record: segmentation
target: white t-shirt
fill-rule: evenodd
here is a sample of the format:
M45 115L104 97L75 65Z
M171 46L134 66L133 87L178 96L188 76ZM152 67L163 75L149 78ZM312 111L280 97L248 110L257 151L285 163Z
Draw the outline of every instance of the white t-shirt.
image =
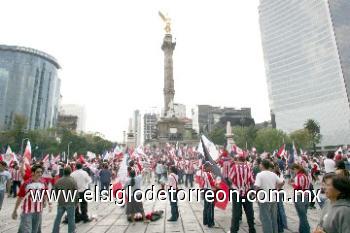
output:
M76 181L78 189L78 192L83 192L90 187L89 186L89 185L92 181L90 177L87 172L81 169L79 169L71 173L71 177Z
M336 164L334 160L328 158L324 160L325 171L326 173L335 172L336 169L335 168Z
M268 196L269 194L269 192L276 189L276 185L279 184L283 183L283 178L278 177L275 173L274 173L270 171L266 170L258 173L255 180L255 184L254 185L265 191ZM272 200L272 201L276 201L275 195L273 195ZM263 198L263 194L259 194L259 198ZM266 201L260 201L262 203Z
M6 171L0 172L0 191L6 190L6 188L7 182L11 179L11 175L8 171L4 170Z

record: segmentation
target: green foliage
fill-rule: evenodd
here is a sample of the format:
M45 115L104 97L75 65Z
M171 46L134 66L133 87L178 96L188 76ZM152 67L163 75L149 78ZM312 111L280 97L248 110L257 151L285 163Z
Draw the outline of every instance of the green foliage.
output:
M224 128L215 128L209 135L210 141L211 139L213 143L219 145L224 145L226 143L226 139L225 134L226 132Z
M320 126L318 122L312 119L308 119L304 124L304 129L306 129L310 134L312 138L312 140L314 152L316 152L316 144L320 143L322 136L320 132Z
M286 142L286 144L290 142L290 140L287 134L280 130L272 128L264 128L257 131L257 135L255 139L255 146L258 152L260 153L264 151L271 152L277 149L282 145Z
M257 130L254 126L244 127L240 127L238 126L233 128L233 138L235 142L240 148L245 149L247 145L248 150L254 146L254 142L257 134Z
M279 148L283 143L287 144L291 142L289 136L285 133L283 131L271 128L265 128L257 130L254 126L244 127L240 127L238 126L233 128L233 138L235 142L240 148L245 149L247 144L247 148L250 149L255 146L259 153L266 151L271 152ZM209 134L210 139L217 145L224 145L226 141L225 132L226 134L226 129L222 128L217 128Z
M113 142L104 139L103 136L97 133L93 134L79 133L60 128L54 128L42 130L25 130L27 123L24 117L19 116L15 116L12 129L0 133L0 146L4 151L9 144L15 153L22 153L21 151L22 141L24 148L26 141L22 139L28 138L30 140L32 147L32 154L38 158L40 158L47 154L54 154L54 155L64 152L62 151L68 152L68 145L70 142L70 156L76 152L79 154L86 154L87 150L101 155L104 151L109 150L114 146Z
M305 150L312 148L313 144L313 139L311 134L310 134L308 130L304 129L300 129L295 131L290 134L290 139L296 144L297 148L302 148Z

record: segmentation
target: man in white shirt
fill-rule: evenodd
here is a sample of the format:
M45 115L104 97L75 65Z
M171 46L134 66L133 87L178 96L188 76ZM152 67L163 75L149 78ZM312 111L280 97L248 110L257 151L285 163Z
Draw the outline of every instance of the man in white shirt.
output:
M169 197L171 209L171 217L167 220L170 221L177 221L179 214L177 202L177 192L169 192ZM177 170L175 166L171 166L169 170L170 170L170 174L168 176L168 190L172 189L177 190L178 188L178 179Z
M334 160L333 161L334 155L334 153L332 152L328 152L327 157L324 161L325 173L328 174L326 173L331 173L335 172L336 168L336 164Z
M80 200L81 198L80 207L80 213L79 211L79 207L76 208L75 214L75 218L76 222L83 220L84 223L90 222L92 220L88 218L87 212L88 214L88 204L84 198L84 191L88 189L89 185L92 181L90 177L87 172L82 169L82 164L77 162L76 167L77 171L76 169L72 174L71 172L71 177L76 181L78 189L79 195Z
M7 163L3 161L0 161L0 211L2 207L2 206L6 191L9 190L10 186L11 174L4 168L7 168Z
M260 219L262 224L263 230L264 233L278 233L277 216L277 206L276 197L274 196L269 197L269 192L276 189L278 184L279 185L284 183L283 179L278 177L275 173L268 170L274 166L267 160L263 160L261 164L260 163L261 172L257 174L254 186L256 190L264 191L267 196L267 201L260 201L259 204ZM257 193L258 197L262 197L262 195Z

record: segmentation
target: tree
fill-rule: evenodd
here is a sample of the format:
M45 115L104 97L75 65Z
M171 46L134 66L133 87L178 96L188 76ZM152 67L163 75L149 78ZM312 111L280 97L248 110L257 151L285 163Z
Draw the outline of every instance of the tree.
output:
M7 145L10 145L14 152L18 153L20 152L20 148L23 138L28 138L32 145L32 155L40 159L47 154L52 154L56 155L65 151L67 155L68 144L70 143L70 156L75 152L79 154L85 154L89 151L99 154L103 153L104 151L112 149L113 145L111 141L104 139L102 135L98 133L91 134L79 133L61 128L29 130L24 131L26 126L26 121L19 117L20 118L15 117L12 129L8 131L0 132L0 146L1 152L5 152Z
M309 149L313 146L313 140L311 135L308 130L304 129L299 129L301 130L297 130L291 133L290 134L290 139L295 143L298 148Z
M313 148L315 154L316 150L316 144L320 143L322 135L321 136L320 130L320 126L318 122L312 119L308 119L304 124L304 128L309 132L312 138Z
M287 134L280 130L272 128L264 128L257 131L257 135L255 141L255 145L258 152L261 153L265 151L267 152L271 152L279 148L280 148L281 145L285 143L286 144L290 142L290 140Z
M27 126L27 120L24 116L16 114L14 114L14 116L11 129L7 131L1 132L0 137L1 146L3 147L2 150L6 150L7 146L10 145L13 151L18 151L20 150L22 140L25 136L25 130Z
M235 144L241 148L246 148L247 146L247 149L251 148L254 146L254 142L257 134L257 130L254 126L244 127L240 127L238 126L233 128L233 138L235 142Z
M209 134L209 137L212 141L214 144L220 145L224 145L226 143L225 128L216 128Z

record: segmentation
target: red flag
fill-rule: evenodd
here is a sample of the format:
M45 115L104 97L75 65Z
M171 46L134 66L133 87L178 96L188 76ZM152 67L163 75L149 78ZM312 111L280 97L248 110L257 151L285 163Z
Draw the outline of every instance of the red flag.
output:
M76 160L82 164L85 164L86 162L84 157L82 156L84 155L80 155L78 159Z
M216 184L218 188L216 192L218 192L217 198L218 196L218 200L215 200L215 207L219 208L220 209L225 210L229 202L229 187L224 181L223 183L221 179L217 179L217 184ZM221 191L219 193L219 191L219 190L223 190Z
M283 144L279 149L277 153L277 157L280 158L282 156L284 156L285 152L285 144Z

